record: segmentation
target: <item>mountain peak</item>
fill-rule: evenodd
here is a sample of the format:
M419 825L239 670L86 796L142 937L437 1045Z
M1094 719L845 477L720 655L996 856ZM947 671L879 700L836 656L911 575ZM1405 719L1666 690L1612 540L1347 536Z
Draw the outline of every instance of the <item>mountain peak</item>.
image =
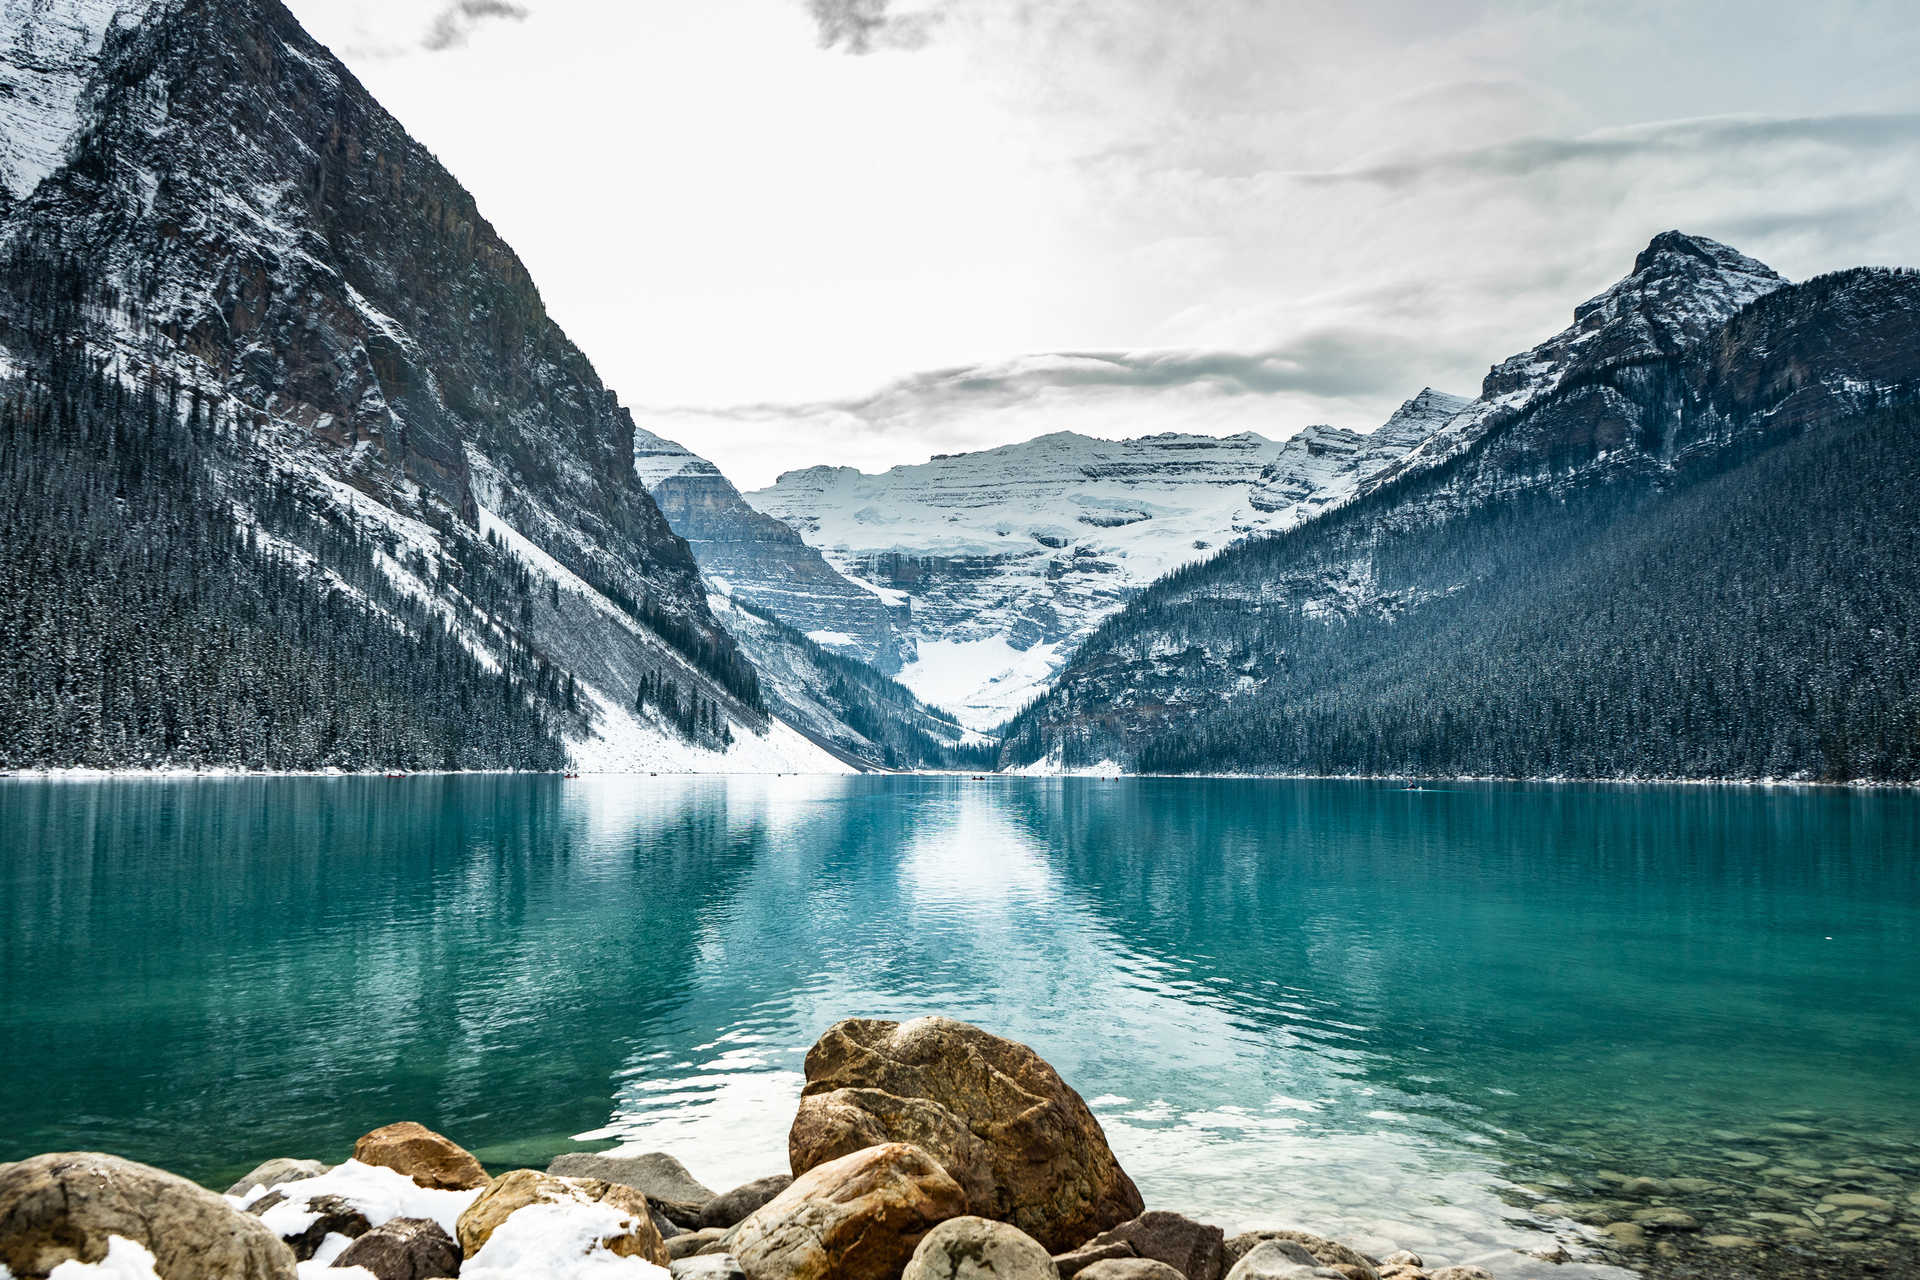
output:
M1715 240L1670 229L1655 236L1635 258L1632 274L1575 309L1576 329L1606 324L1634 314L1642 322L1675 327L1696 338L1702 326L1720 322L1745 303L1788 282L1765 264Z
M1678 265L1691 262L1710 269L1748 274L1776 280L1783 280L1773 270L1762 263L1710 238L1691 235L1675 229L1656 234L1634 261L1633 275L1638 276L1657 271L1671 271Z

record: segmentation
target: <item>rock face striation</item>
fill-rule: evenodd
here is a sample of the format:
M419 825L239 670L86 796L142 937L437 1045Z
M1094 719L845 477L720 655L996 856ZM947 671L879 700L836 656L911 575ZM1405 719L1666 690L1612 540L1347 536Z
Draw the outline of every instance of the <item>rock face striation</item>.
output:
M1173 433L1113 442L1062 431L1006 447L942 457L871 476L846 467L815 467L783 474L773 486L745 496L754 506L796 530L841 572L887 599L902 637L900 680L924 699L951 709L974 729L991 729L1040 692L1094 627L1156 578L1254 534L1288 528L1347 497L1374 471L1393 463L1441 418L1452 397L1425 391L1372 436L1315 426L1282 443L1251 433L1222 438Z
M933 1156L964 1190L970 1213L1013 1224L1052 1251L1064 1251L1141 1213L1141 1196L1108 1147L1102 1130L1083 1100L1031 1049L951 1019L929 1017L903 1023L853 1019L831 1028L807 1054L802 1099L788 1140L795 1175L877 1143L909 1142Z
M1579 308L1568 330L1492 369L1480 396L1336 510L1163 579L1109 620L1076 655L1046 698L1009 727L1003 765L1057 769L1113 762L1146 772L1243 771L1310 774L1915 779L1920 764L1904 726L1920 715L1904 673L1920 658L1916 559L1891 549L1920 536L1911 490L1920 476L1920 274L1863 268L1792 285L1722 244L1670 231L1653 239L1628 277ZM1853 654L1843 675L1831 655Z
M697 565L635 474L633 420L545 311L526 269L459 185L276 0L37 0L5 5L0 24L0 411L28 466L9 472L16 528L0 571L0 626L31 636L59 615L69 648L6 655L55 690L78 663L104 694L82 705L40 698L25 677L0 714L0 759L9 764L227 764L314 767L580 766L589 768L812 767L825 757L769 724L751 665L711 615ZM47 488L121 495L119 510L41 511L33 495ZM162 548L205 590L198 594L148 567ZM141 653L143 635L181 659L163 666ZM68 561L93 565L90 582L51 572Z

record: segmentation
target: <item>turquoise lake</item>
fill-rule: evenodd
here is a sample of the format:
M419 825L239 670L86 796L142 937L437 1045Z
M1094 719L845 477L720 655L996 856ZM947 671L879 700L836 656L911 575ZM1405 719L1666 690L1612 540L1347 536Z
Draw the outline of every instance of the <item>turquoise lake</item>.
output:
M837 1018L948 1013L1034 1045L1089 1100L1149 1203L1236 1226L1293 1225L1519 1276L1578 1274L1526 1254L1583 1241L1642 1202L1685 1210L1703 1224L1679 1244L1700 1251L1708 1234L1749 1237L1789 1261L1833 1250L1910 1261L1920 1240L1920 797L1904 791L1458 784L1422 793L1363 782L428 777L0 782L0 1161L55 1148L110 1150L219 1185L269 1155L344 1157L358 1133L403 1117L443 1131L497 1166L615 1140L673 1152L711 1186L781 1170L804 1049Z

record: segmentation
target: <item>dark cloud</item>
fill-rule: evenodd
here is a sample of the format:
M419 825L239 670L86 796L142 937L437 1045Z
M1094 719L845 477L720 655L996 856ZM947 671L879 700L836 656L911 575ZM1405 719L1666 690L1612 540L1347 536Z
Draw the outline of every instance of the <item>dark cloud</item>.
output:
M421 43L425 50L437 52L459 47L467 43L475 29L489 22L498 21L522 21L530 15L526 8L509 0L454 0L434 16Z
M827 49L841 48L850 54L863 55L878 49L912 49L925 45L938 14L930 11L902 14L891 13L891 0L807 0L808 7L818 27L821 47Z
M1220 397L1256 397L1288 394L1329 399L1402 396L1455 353L1435 351L1434 345L1385 332L1330 328L1282 345L1255 351L1212 350L1060 351L1000 362L921 371L899 379L864 397L802 404L757 404L710 412L717 416L803 418L821 414L844 415L878 429L911 428L937 418L1002 410L1060 395L1075 399L1111 391L1151 394L1185 391Z
M1524 139L1483 148L1444 153L1424 158L1338 170L1293 173L1295 181L1324 185L1357 183L1407 188L1434 177L1528 178L1567 165L1590 162L1609 163L1664 156L1692 157L1717 150L1809 144L1838 148L1868 150L1920 142L1920 113L1884 113L1772 119L1708 119L1670 122L1644 128L1578 137Z

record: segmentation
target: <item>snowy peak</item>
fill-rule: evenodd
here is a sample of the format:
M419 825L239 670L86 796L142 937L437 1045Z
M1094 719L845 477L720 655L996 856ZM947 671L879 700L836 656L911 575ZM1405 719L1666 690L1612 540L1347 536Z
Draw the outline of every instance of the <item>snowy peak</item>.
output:
M1492 367L1483 382L1479 399L1461 409L1396 466L1383 471L1362 487L1370 490L1408 471L1431 467L1459 454L1488 432L1574 379L1637 361L1673 354L1705 339L1745 306L1788 282L1764 264L1711 239L1669 230L1654 237L1636 257L1632 273L1576 308L1572 325L1545 341Z
M105 35L116 22L134 25L149 6L146 0L0 0L0 184L11 199L23 199L64 162L69 145L81 124L81 99L98 63Z
M1410 447L1426 439L1472 403L1471 398L1453 395L1427 387L1403 403L1388 420L1372 436L1378 441L1395 443Z
M679 444L636 426L634 434L634 465L642 483L651 491L664 481L674 477L720 477L720 472L711 463Z
M1264 525L1274 531L1292 527L1351 496L1365 479L1396 462L1410 450L1437 430L1469 403L1466 399L1427 388L1401 405L1385 424L1368 434L1325 425L1309 426L1285 442L1278 456L1264 468L1248 496L1252 507L1267 515Z

